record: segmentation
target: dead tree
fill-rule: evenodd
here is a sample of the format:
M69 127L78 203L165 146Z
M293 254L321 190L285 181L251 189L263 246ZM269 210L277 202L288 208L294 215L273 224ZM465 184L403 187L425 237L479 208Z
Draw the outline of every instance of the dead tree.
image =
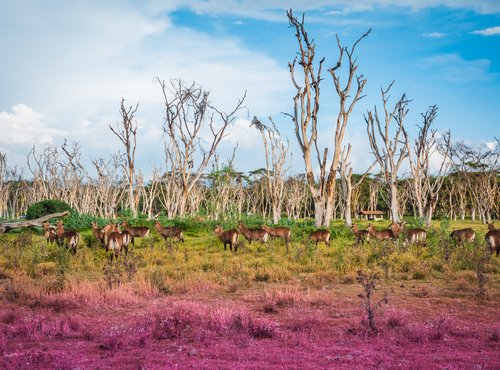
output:
M418 126L419 130L418 136L411 147L409 135L404 127L402 127L405 138L411 174L411 191L416 207L416 216L426 219L426 226L429 227L438 201L438 197L446 175L451 166L450 153L451 148L450 135L449 131L443 134L442 140L438 142L437 135L437 131L431 128L436 117L438 108L434 105L429 107L426 113L422 114L423 122L422 126ZM431 174L430 162L431 158L440 155L440 166L436 173Z
M137 215L137 208L139 201L139 197L135 190L136 177L135 172L136 134L137 136L137 122L133 119L138 109L139 103L134 107L125 108L125 99L122 98L120 106L120 114L122 119L121 124L117 124L115 129L113 126L109 125L110 129L117 138L121 141L125 148L126 156L126 164L125 162L123 168L128 184L128 201L130 209L135 218Z
M186 85L181 80L173 79L168 84L164 81L157 79L164 95L165 113L163 128L167 142L165 146L167 169L172 175L180 188L180 197L177 212L177 216L185 216L189 196L203 174L209 162L214 155L219 144L226 135L230 124L234 121L236 113L243 108L243 104L246 97L246 92L238 101L234 109L228 114L220 110L211 104L209 100L209 92L196 84Z
M337 35L337 44L339 52L339 57L335 66L329 69L339 100L339 110L335 127L335 135L333 141L333 156L328 156L329 148L324 148L321 152L318 146L318 117L320 105L320 84L323 79L321 76L324 59L323 57L315 66L315 43L309 36L304 27L304 15L300 21L289 9L287 13L290 26L295 29L299 50L298 56L289 65L291 79L296 91L294 98L294 112L290 115L295 126L295 134L303 155L308 186L314 201L316 227L328 227L332 216L334 206L336 177L342 144L349 117L358 101L362 98L362 92L367 80L361 75L355 76L358 68L357 59L354 55L355 49L359 42L369 34L371 29L358 39L350 49L342 45ZM339 73L345 56L347 60L346 82L344 86L341 85ZM296 64L300 66L303 81L301 83L296 73ZM311 157L316 155L318 170L314 169ZM351 96L353 81L357 83L356 92ZM314 173L318 173L317 178Z
M116 212L121 201L125 194L124 195L122 184L124 180L123 175L120 174L124 158L119 154L114 154L108 162L102 158L92 160L92 162L97 172L97 178L93 179L92 183L95 190L94 197L94 202L97 214L101 217L112 219L116 217Z
M68 210L64 212L46 215L34 220L27 220L14 222L10 222L0 223L0 234L7 232L12 229L19 228L31 227L35 226L38 227L42 227L42 223L51 219L59 217L63 217L69 214Z
M352 227L352 199L353 191L357 189L362 183L373 167L376 163L375 161L367 170L358 180L354 185L352 182L352 167L350 161L351 144L348 144L348 147L343 150L341 154L341 159L339 165L340 184L342 192L342 197L344 204L344 223L346 227Z
M278 224L280 218L283 203L284 187L284 182L287 170L286 165L289 144L283 141L279 132L273 122L271 128L263 124L255 116L251 125L255 126L259 131L262 137L265 151L266 165L266 171L267 189L271 205L273 221L274 224Z
M381 169L381 173L389 195L391 220L394 222L400 222L400 217L397 183L398 176L398 172L404 160L408 156L407 147L401 140L404 139L403 131L404 120L408 111L408 101L404 93L390 112L387 106L389 98L388 93L394 82L394 80L387 89L381 88L381 92L385 116L382 124L376 105L373 112L369 110L364 118L367 125L367 131L370 144L373 153ZM396 131L393 138L391 138L390 126L393 120L397 123ZM379 139L381 142L379 146ZM402 145L398 148L401 143Z

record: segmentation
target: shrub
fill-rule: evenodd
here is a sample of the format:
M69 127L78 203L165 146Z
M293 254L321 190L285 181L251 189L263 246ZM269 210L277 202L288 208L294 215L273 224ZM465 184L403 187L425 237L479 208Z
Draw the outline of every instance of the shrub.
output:
M71 213L75 212L70 205L62 201L58 200L44 200L33 204L27 209L26 216L27 219L36 219L49 214L62 212L67 211Z

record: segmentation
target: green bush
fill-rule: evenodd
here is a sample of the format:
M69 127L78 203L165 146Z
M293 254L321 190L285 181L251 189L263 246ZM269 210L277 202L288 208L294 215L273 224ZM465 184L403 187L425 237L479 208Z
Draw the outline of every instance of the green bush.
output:
M26 218L30 220L32 219L36 219L49 214L62 212L67 211L71 213L75 212L68 204L62 201L58 200L44 200L33 204L27 209Z

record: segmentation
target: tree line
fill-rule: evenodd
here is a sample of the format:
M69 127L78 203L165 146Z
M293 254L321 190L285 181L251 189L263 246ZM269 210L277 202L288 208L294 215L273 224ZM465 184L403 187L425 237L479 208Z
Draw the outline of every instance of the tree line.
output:
M325 81L322 74L326 58L317 59L315 42L305 29L305 15L298 19L290 9L287 14L290 27L294 32L298 50L296 57L288 64L292 84L295 89L292 112L284 114L293 122L294 133L304 161L304 173L292 176L289 170L290 144L282 136L272 118L265 123L255 116L251 124L261 134L265 155L265 166L248 173L238 172L234 165L235 149L232 158L222 162L217 154L217 148L229 131L237 115L245 107L246 91L236 100L232 109L225 111L211 102L210 92L195 83L187 84L178 78L167 81L156 79L164 99L164 168L153 168L151 180L145 181L142 171L135 166L138 129L135 117L140 105L127 106L123 97L120 106L121 121L108 127L123 147L123 151L108 158L92 159L92 171L82 165L80 144L64 142L62 146L46 145L42 149L33 145L26 158L27 177L20 169L8 167L6 153L0 153L0 217L6 218L22 216L30 204L46 199L61 199L81 213L107 218L115 218L120 211L129 210L133 216L144 215L151 217L161 212L170 218L199 215L212 219L236 218L253 215L271 219L276 225L282 217L293 219L314 217L316 227L327 227L332 219L344 218L346 226L351 226L353 215L362 210L385 210L393 222L399 222L403 215L412 215L428 224L435 217L462 218L469 217L486 222L499 217L500 206L499 175L500 142L496 137L489 147L453 142L449 131L441 134L433 127L439 107L432 105L424 113L415 138L410 137L406 122L411 100L404 94L393 103L390 94L394 81L380 90L382 108L374 107L363 114L374 162L363 174L354 174L350 161L351 143L343 143L350 116L361 99L367 79L359 70L356 48L372 31L367 31L349 47L343 45L337 35L338 58L328 70L337 99L337 113L331 124L335 135L324 148L320 148L318 128L321 107L330 103L322 101L321 94ZM409 169L409 174L401 174L404 162Z

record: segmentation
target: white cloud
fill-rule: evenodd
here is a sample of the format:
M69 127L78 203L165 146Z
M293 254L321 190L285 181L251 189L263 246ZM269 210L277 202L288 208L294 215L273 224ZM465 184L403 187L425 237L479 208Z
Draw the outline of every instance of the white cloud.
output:
M1 147L12 147L20 145L24 146L36 143L44 144L45 143L51 144L55 139L64 135L64 131L48 127L44 115L36 112L31 108L23 104L18 104L12 107L12 112L0 112L0 142Z
M495 26L497 27L492 27L481 30L474 31L471 33L485 36L487 36L500 35L500 26Z
M438 32L432 32L428 33L422 33L421 36L427 38L440 39L446 37L446 34Z

